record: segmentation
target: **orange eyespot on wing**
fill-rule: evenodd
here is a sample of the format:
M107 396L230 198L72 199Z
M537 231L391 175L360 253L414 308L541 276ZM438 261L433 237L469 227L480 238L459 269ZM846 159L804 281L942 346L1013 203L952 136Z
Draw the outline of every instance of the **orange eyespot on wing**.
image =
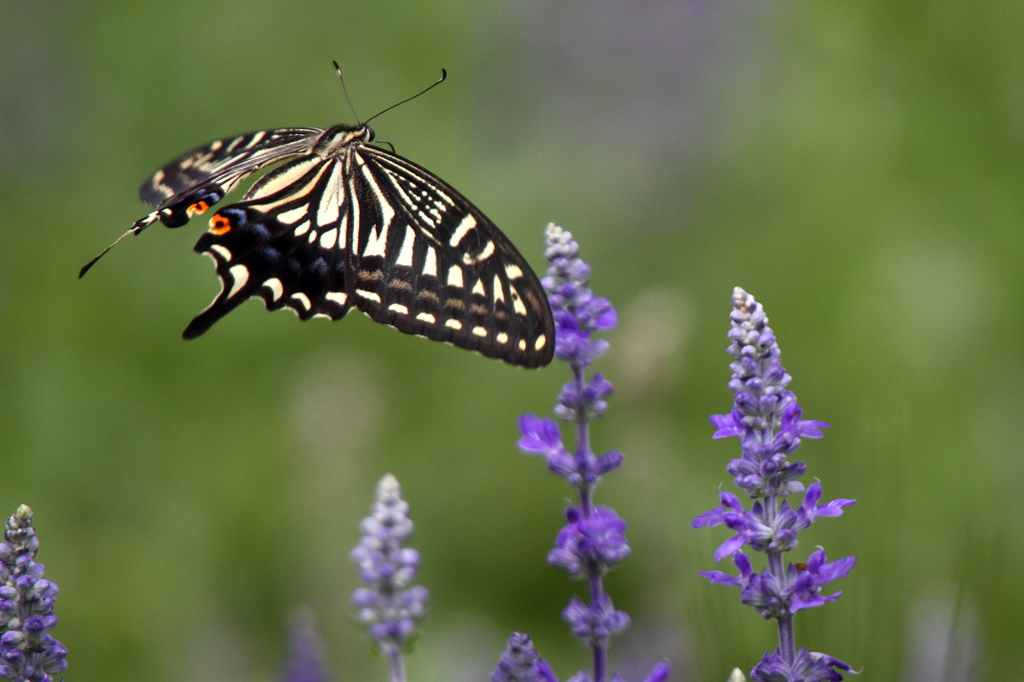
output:
M186 209L189 217L192 217L197 214L201 214L206 212L211 206L205 201L201 200L191 205Z
M219 236L226 234L231 230L231 224L228 218L218 213L213 216L210 221L210 226L208 231L213 234Z

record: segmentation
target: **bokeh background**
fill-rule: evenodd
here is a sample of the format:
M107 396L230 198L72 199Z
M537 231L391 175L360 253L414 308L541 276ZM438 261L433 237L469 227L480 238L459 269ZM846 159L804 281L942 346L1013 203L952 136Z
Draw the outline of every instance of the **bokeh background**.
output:
M517 414L549 411L566 374L561 366L528 372L395 332L354 314L341 323L307 322L249 301L196 341L182 342L179 332L219 289L209 261L191 252L204 220L170 231L158 225L118 246L81 282L78 268L148 210L135 198L139 182L168 159L211 139L262 128L352 121L330 60L342 63L354 104L363 118L419 90L447 67L447 84L375 121L378 135L473 198L540 269L543 226L554 220L574 232L593 267L592 287L615 302L622 320L599 367L619 389L594 435L597 450L622 449L627 465L604 482L597 497L627 518L633 555L606 583L635 624L613 647L615 666L634 682L666 656L678 681L723 680L733 665L748 671L774 641L773 627L738 602L738 593L697 578L728 531L690 529L691 518L713 506L736 440L712 441L707 415L729 409L727 334L731 287L743 285L766 305L807 417L832 422L824 440L807 442L799 454L830 497L857 498L855 507L806 531L798 556L821 544L834 559L854 553L859 560L837 603L797 617L798 644L848 660L870 680L1024 680L1024 463L1020 425L1024 406L1024 49L1024 4L1008 0L813 3L797 0L346 1L0 2L0 515L32 505L48 575L61 586L55 635L69 647L69 681L260 682L274 680L285 653L287 615L300 603L316 612L335 679L385 679L346 596L358 580L346 556L381 475L395 473L411 506L433 608L409 662L412 681L485 680L511 631L527 630L564 679L587 663L558 614L579 586L544 562L570 491L541 464L515 451Z

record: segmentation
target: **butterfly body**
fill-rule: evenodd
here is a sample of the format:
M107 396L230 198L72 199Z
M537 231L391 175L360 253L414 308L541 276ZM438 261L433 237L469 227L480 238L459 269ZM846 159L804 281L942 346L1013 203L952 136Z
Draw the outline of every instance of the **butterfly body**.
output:
M194 339L247 298L259 297L271 311L286 306L304 320L319 316L338 321L353 307L401 331L449 343L518 365L535 368L550 363L554 348L554 328L544 289L519 252L483 213L444 181L407 159L372 144L375 132L368 125L339 125L328 129L290 128L261 131L215 141L179 157L154 173L140 188L140 198L157 208L127 231L136 234L158 220L168 227L179 227L212 208L252 172L282 161L252 184L240 201L215 211L194 249L213 258L222 288L215 300L188 325L183 336Z

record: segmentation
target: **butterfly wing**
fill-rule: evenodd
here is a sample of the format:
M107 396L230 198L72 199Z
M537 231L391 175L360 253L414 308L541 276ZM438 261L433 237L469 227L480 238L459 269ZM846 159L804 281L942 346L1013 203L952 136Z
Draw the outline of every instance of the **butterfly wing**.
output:
M447 183L409 160L375 147L361 146L353 150L347 195L352 205L350 265L347 270L351 302L370 317L404 332L446 342L524 367L544 366L552 360L554 346L554 327L546 295L538 279L513 245L483 213Z
M342 161L311 156L292 160L273 170L254 184L242 201L220 209L211 218L209 230L200 237L194 249L213 258L221 284L221 291L211 304L191 322L184 332L185 338L193 338L205 332L218 320L250 297L260 297L270 311L288 306L304 320L319 315L335 320L342 319L351 306L346 284L347 249L343 227L349 203L341 181Z
M158 219L170 228L185 225L194 214L203 212L218 202L248 175L267 165L294 155L309 154L322 130L314 128L285 128L255 132L215 141L195 149L170 162L150 176L139 189L140 199L156 208L167 202L161 210L155 211L139 222L148 220L147 225Z

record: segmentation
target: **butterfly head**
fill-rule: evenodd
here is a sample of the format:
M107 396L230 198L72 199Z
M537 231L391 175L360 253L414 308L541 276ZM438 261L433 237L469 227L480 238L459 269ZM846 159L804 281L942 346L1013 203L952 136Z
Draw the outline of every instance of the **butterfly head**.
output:
M314 153L325 159L340 154L347 148L354 144L365 144L371 142L375 139L375 132L370 126L363 124L355 126L340 124L325 131L319 138L314 147Z

